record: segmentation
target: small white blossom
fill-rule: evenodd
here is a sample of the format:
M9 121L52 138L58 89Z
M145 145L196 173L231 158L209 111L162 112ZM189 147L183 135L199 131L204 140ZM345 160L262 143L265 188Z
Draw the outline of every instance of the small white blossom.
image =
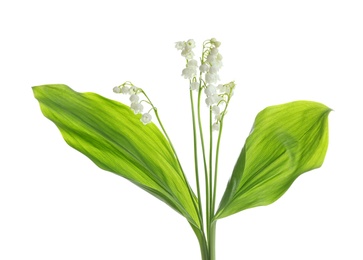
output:
M217 58L217 55L209 54L207 57L207 63L208 61L211 65Z
M133 95L131 94L136 94L138 90L138 88L134 86L131 86L129 89L128 94Z
M217 122L216 122L212 125L212 129L215 131L219 131L220 127L219 123Z
M143 109L143 105L140 103L138 103L134 102L136 103L131 103L131 106L130 106L132 110L133 110L135 114L142 113Z
M215 105L215 106L212 107L212 110L215 115L219 115L220 113L220 107Z
M223 84L219 84L217 87L217 90L222 93L226 92L226 88Z
M206 83L210 84L215 83L219 80L219 78L218 74L214 74L209 72L207 73L206 73L205 77Z
M190 88L191 90L195 90L199 89L199 82L193 82L190 84Z
M216 94L216 89L214 85L211 84L207 86L204 91L207 96L210 96Z
M185 49L182 50L181 55L187 59L188 60L193 58L194 56L194 54L192 50L190 49L185 48Z
M182 75L185 79L192 79L195 75L196 77L197 71L196 67L188 67L184 69L183 68Z
M189 67L197 67L198 65L197 61L194 59L190 59L192 60L189 60L186 66Z
M220 101L221 101L222 98L216 94L214 94L209 96L208 96L205 101L207 105L208 106L212 106L216 104Z
M129 99L131 99L129 100L133 103L137 103L139 100L139 96L135 94L132 94Z
M222 66L223 65L222 61L214 60L216 61L212 62L212 65L214 68L219 70Z
M209 96L210 97L207 97L205 101L207 105L207 106L211 106L214 105L214 101L213 97Z
M175 43L175 47L177 50L181 50L185 48L186 44L184 41L180 41Z
M144 113L141 118L140 121L144 124L146 125L147 124L151 122L152 118L152 116L148 113Z
M203 73L210 71L209 70L209 66L205 63L203 64L199 67L199 70Z
M219 69L219 68L215 66L211 66L209 70L209 73L216 74L218 73Z
M219 52L218 48L212 48L210 52L211 55L217 55Z
M116 87L113 88L113 92L119 94L117 93L121 93L121 89L120 88L116 86Z
M189 39L186 43L186 47L190 49L195 47L195 41L193 39Z
M219 47L221 44L222 43L218 41L214 38L212 38L211 40L210 38L210 42L216 47Z
M129 94L130 88L127 86L123 86L121 90L121 93L124 94Z

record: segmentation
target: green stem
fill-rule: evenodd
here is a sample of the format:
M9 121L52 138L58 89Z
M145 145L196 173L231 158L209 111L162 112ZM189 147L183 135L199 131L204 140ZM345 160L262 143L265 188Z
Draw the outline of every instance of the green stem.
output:
M207 241L203 230L197 229L195 226L191 225L192 228L195 233L199 243L200 247L201 254L202 260L210 260L209 252L208 247Z
M181 165L180 161L178 157L175 149L161 121L156 107L153 104L149 98L143 90L142 92L147 99L149 103L152 107L154 111L155 115L162 130L170 145L176 159L181 170L183 178L184 178L185 182L187 182L187 180L183 169Z
M196 128L194 106L192 90L190 90L190 98L192 114L193 134L194 153L194 157L195 173L197 190L198 202L200 213L199 218L200 216L201 228L203 229L204 224L203 223L203 211L201 201L200 187L199 176L198 162L197 145L197 141Z
M206 225L207 229L207 237L208 235L210 223L208 221L210 220L209 215L210 217L210 201L211 197L208 195L210 194L209 187L208 168L207 167L205 149L202 124L201 120L200 109L201 94L202 88L200 88L198 94L198 107L197 112L198 110L198 124L200 136L201 143L202 149L203 161L205 176L206 197L206 217L207 221Z
M176 159L180 168L182 175L183 178L185 182L188 187L188 191L193 203L193 205L198 215L200 222L203 218L201 212L199 208L196 204L194 198L194 193L191 188L187 180L183 169L175 149L162 123L158 113L157 109L153 104L149 98L143 90L142 92L152 107L154 111L155 115L162 130L170 145ZM203 230L203 226L201 221L200 224L200 226Z
M213 191L212 206L211 208L213 216L214 218L215 211L216 193L217 187L217 183L218 165L219 153L221 137L222 133L223 125L223 120L220 121L220 126L217 143L216 148L215 162L214 175L214 184Z
M209 117L209 186L208 190L209 192L208 197L210 198L209 201L210 204L209 207L210 210L208 215L207 216L207 226L208 224L207 233L210 238L211 226L211 220L213 216L214 212L213 213L212 202L213 195L212 191L213 181L212 175L213 177L213 167L212 169L213 161L213 138L212 119L212 110L210 106ZM209 238L208 241L209 243Z
M213 220L211 223L209 238L209 260L215 260L216 258L215 248L216 236L216 220Z

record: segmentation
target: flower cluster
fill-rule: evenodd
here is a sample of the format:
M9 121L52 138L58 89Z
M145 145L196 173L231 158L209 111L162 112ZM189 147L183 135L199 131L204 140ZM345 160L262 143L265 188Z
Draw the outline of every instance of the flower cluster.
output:
M185 67L182 72L182 76L186 79L191 79L197 75L198 64L197 60L193 59L194 55L193 48L195 48L195 44L194 40L191 39L187 41L180 41L176 43L175 47L179 50L181 50L181 55L185 58L187 62Z
M113 88L113 92L119 94L119 93L126 94L130 95L129 99L131 103L130 107L136 115L137 114L142 114L141 121L142 123L147 124L151 122L152 118L150 112L153 108L148 111L149 112L143 113L144 108L142 102L148 102L146 103L151 104L150 102L146 100L141 100L140 102L140 98L139 94L144 94L143 90L142 89L135 86L130 82L126 82L118 86L117 86Z
M203 42L203 48L202 55L200 59L201 64L198 68L198 62L194 58L193 48L196 46L194 40L182 41L177 42L175 47L180 50L182 55L186 60L186 67L182 70L182 75L185 79L189 79L190 85L190 90L198 90L200 95L200 90L203 89L206 96L205 102L215 116L215 121L212 126L214 130L219 131L220 123L226 110L229 100L233 93L233 90L235 86L234 82L226 84L217 84L220 79L218 72L223 65L222 60L223 58L219 51L221 43L214 38L213 38Z
M219 52L219 46L222 44L213 38L211 40L207 41L204 45L204 50L202 58L202 64L200 67L200 71L205 74L205 82L208 84L212 84L217 83L220 79L218 73L222 66L222 61L223 57L222 56Z
M210 110L210 115L214 114L214 123L211 122L212 129L218 131L226 111L235 86L234 81L227 84L218 84L220 78L218 73L222 66L223 66L222 61L223 58L219 50L221 43L214 38L212 38L203 42L203 48L201 57L199 60L201 65L198 65L198 61L194 58L195 41L192 39L176 42L175 47L181 51L181 55L186 59L186 63L185 67L182 71L182 76L189 81L190 90L194 90L198 91L198 100L203 91L206 96L205 101ZM152 117L149 111L154 110L156 114L156 109L146 95L142 89L137 87L130 82L127 81L121 85L113 88L114 93L120 93L129 95L130 107L134 112L136 114L142 114L140 121L146 124L152 121ZM151 108L148 112L144 113L143 101L151 106ZM143 94L146 99L140 100L140 94Z
M213 130L218 131L220 128L220 124L223 119L223 117L226 113L226 110L230 99L232 96L235 85L234 81L224 85L220 84L216 87L216 94L213 94L212 99L217 100L219 101L214 103L210 105L211 109L211 110L215 116L215 121L212 126ZM209 97L208 96L206 101L207 101ZM207 105L209 105L208 102ZM218 96L216 97L213 96Z

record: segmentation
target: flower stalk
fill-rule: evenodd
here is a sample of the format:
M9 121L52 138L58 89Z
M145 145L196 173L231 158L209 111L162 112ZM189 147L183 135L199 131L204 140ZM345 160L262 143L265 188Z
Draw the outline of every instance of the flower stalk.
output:
M223 125L223 121L235 84L231 82L227 84L220 84L216 86L220 79L218 72L222 66L222 56L219 51L220 42L213 38L204 42L200 59L200 66L194 56L195 41L191 39L187 41L181 41L176 43L175 47L181 51L181 55L185 58L186 63L181 75L189 81L190 101L191 107L194 157L194 167L196 183L197 197L197 202L193 201L195 209L197 209L199 221L199 228L195 226L191 225L198 239L200 245L202 260L215 260L215 233L216 229L215 206L217 187L218 159ZM152 121L151 111L153 111L162 131L169 142L183 175L184 180L188 183L176 152L168 135L161 121L157 110L144 90L128 81L112 89L116 93L129 94L130 108L137 114L142 114L140 121L146 125ZM202 116L204 110L201 104L203 93L205 94L205 103L208 108L208 132L204 132ZM201 193L202 187L199 172L201 166L204 171L204 179L205 201L204 206ZM198 154L198 142L200 145L202 156L202 162L199 161ZM144 113L144 105L150 106L149 112ZM209 137L208 148L205 143L205 136ZM192 188L188 186L190 195L193 197L193 192ZM213 136L217 131L218 135L216 143ZM197 97L195 101L193 91L197 91ZM140 98L142 95L144 99Z

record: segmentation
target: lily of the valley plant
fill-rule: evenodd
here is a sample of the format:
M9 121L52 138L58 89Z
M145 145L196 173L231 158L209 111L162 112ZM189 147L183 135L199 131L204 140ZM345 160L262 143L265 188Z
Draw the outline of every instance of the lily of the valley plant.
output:
M177 42L176 47L186 61L181 75L188 81L190 104L192 123L189 130L193 132L194 162L194 174L184 172L176 151L159 116L158 111L144 90L128 81L113 88L114 93L129 95L130 107L94 93L79 93L64 85L46 85L34 87L33 91L44 115L56 124L68 144L88 157L98 166L103 169L124 177L164 202L184 217L188 221L198 240L203 260L215 260L216 223L220 219L249 208L271 204L284 194L298 176L322 165L328 147L328 115L331 109L320 103L309 101L299 101L268 107L258 113L252 129L238 158L221 200L217 203L216 199L219 165L220 146L225 117L236 86L234 82L221 83L218 73L222 66L222 56L220 52L220 42L213 38L204 42L200 59L195 58L194 52L195 44L193 40ZM192 188L187 181L187 175L196 177L196 187Z

